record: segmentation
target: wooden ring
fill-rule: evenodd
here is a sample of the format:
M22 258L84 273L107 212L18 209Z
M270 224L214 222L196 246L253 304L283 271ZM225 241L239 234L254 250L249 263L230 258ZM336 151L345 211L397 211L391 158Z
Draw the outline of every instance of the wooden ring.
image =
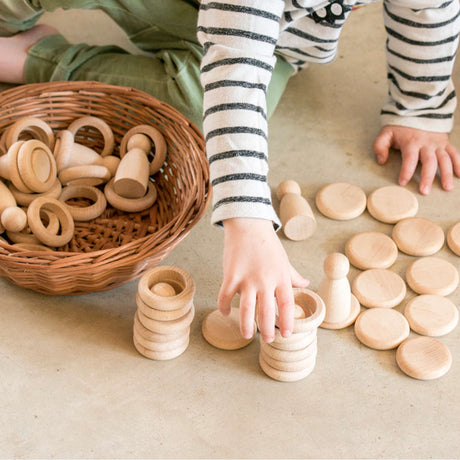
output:
M189 328L194 318L195 312L194 307L192 303L190 310L182 317L175 320L167 321L160 321L154 320L145 316L142 312L138 310L138 318L145 328L153 332L161 334L170 334L179 332Z
M113 132L109 125L104 121L100 118L91 116L85 116L75 120L68 126L67 130L71 132L75 136L79 129L85 126L93 127L101 133L104 139L104 147L100 155L105 156L109 155L113 152L115 143L114 138Z
M134 318L134 326L137 330L137 334L142 336L146 340L153 342L161 343L166 342L170 342L175 340L185 335L190 335L190 327L171 334L161 334L151 331L143 326L139 319L137 309Z
M139 125L130 129L123 138L120 145L120 157L122 158L126 153L128 140L135 134L144 134L150 138L155 149L154 157L150 164L150 175L154 174L160 170L166 158L167 152L167 147L165 139L162 133L157 129L149 125Z
M7 236L13 243L20 244L40 244L40 242L37 238L31 231L29 226L28 226L19 232L12 232L8 231L6 232ZM59 220L55 214L49 211L42 208L40 215L41 219L47 218L49 224L45 225L45 226L50 233L57 234L59 230L60 226Z
M141 278L138 285L138 292L140 297L146 305L159 310L164 310L168 311L180 309L192 302L195 290L194 281L190 274L178 267L172 266L157 266L147 271ZM174 287L176 292L176 296L164 297L156 294L150 289L159 282L166 282Z
M48 191L53 186L57 176L57 172L55 159L50 149L42 142L38 140L30 140L23 143L19 149L17 159L17 167L22 180L26 186L34 192L41 193ZM38 164L36 164L37 155L41 156L38 160ZM40 170L44 167L43 171Z
M8 149L13 144L18 141L21 133L26 131L32 133L33 137L41 141L46 144L48 148L53 149L55 140L53 131L47 122L37 117L24 117L17 121L8 128L5 134L5 144Z
M150 181L149 181L146 195L141 198L128 198L122 197L115 192L114 187L114 177L105 185L104 192L108 202L115 208L127 212L138 212L146 209L152 206L155 202L157 197L157 193L155 185Z
M26 141L17 141L10 146L7 154L9 157L9 168L10 180L15 186L19 190L24 193L34 193L23 181L19 173L17 162L18 155L20 148L24 143Z
M188 303L184 307L174 310L160 310L151 307L145 303L137 292L136 297L136 303L139 311L149 318L158 321L167 321L176 320L186 315L192 306L192 302Z
M9 183L8 187L10 191L14 197L18 205L24 206L28 206L34 199L44 196L52 198L58 199L61 193L62 187L61 183L57 177L54 183L51 188L47 191L42 193L25 193L21 191L13 184Z
M187 348L189 344L189 338L187 335L187 339L183 345L178 348L174 350L162 351L153 351L148 349L144 347L138 343L135 336L133 336L133 342L135 347L137 351L145 357L154 360L168 360L173 359L179 356L184 353Z
M65 245L72 239L74 232L74 222L70 213L64 203L58 200L46 197L40 197L33 201L28 208L27 213L29 225L35 236L43 243L48 246L57 247ZM44 226L41 220L40 215L42 209L53 212L59 220L61 231L59 235L48 230L48 228Z
M190 339L188 332L182 334L176 338L170 341L159 342L151 341L147 340L139 331L136 323L133 328L133 333L135 338L140 345L147 349L154 351L164 351L175 350L181 346Z
M75 166L64 169L58 175L59 179L63 185L77 185L96 186L107 182L111 178L111 173L107 167L100 165L83 165L81 166Z
M88 221L96 218L102 214L106 208L107 202L104 193L95 187L87 186L70 185L63 188L59 200L64 203L75 221ZM95 202L92 205L83 207L73 206L65 202L72 198L86 198Z

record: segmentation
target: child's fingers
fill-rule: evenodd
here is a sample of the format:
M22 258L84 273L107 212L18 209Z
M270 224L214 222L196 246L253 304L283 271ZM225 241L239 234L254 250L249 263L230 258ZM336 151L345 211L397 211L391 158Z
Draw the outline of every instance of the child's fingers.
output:
M299 287L303 288L308 286L309 284L309 280L303 277L297 272L292 265L290 267L291 283L293 287Z
M271 295L267 292L261 292L257 297L258 323L259 328L263 341L268 343L273 341L274 337L275 319L275 298L272 291Z
M399 178L399 184L404 187L411 179L416 169L418 163L419 157L419 147L413 144L409 144L401 151L402 163Z
M393 133L391 129L385 126L380 132L376 138L373 144L373 150L376 157L378 163L382 165L388 160L389 151L392 146L393 140Z
M456 148L453 145L449 144L446 146L446 150L451 159L453 166L454 171L457 176L460 177L460 154Z
M419 188L421 193L425 195L430 193L431 187L435 177L438 167L436 153L432 149L428 148L422 148L420 151L420 161L422 165L421 171L421 175Z
M283 337L287 337L291 335L293 327L294 319L294 297L293 293L292 288L289 284L282 285L284 286L279 286L276 291L276 298L278 307L279 321L279 326L280 332Z
M248 339L254 335L254 321L255 315L256 297L255 293L247 289L241 292L240 297L240 329L242 336Z
M442 186L444 190L449 191L453 188L453 167L452 163L451 158L448 154L444 149L438 149L436 152L437 161L439 166L440 173Z
M231 288L223 283L219 292L217 301L218 307L221 313L226 316L230 314L231 310L231 302L233 298L236 293L236 290Z

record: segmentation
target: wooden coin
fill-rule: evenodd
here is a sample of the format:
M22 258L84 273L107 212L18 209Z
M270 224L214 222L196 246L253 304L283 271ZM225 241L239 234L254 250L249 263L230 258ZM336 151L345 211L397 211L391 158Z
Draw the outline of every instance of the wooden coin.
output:
M417 333L422 335L434 337L445 335L452 331L458 323L459 317L458 309L454 303L445 297L433 295L420 295L411 300L406 306L404 313L412 330Z
M384 269L389 268L396 261L398 254L398 248L392 239L388 236L380 232L369 231L358 233L351 237L347 242L345 246L345 254L349 260L349 262L357 268L364 270L377 268Z
M269 345L280 350L296 350L300 349L305 348L309 345L316 340L317 334L317 329L304 333L295 333L288 337L283 337L280 332L278 328L275 328L275 335L274 339Z
M363 190L359 187L348 183L340 182L326 185L316 194L316 205L320 212L327 217L337 220L350 220L362 214L366 208L366 196Z
M356 276L352 283L352 291L362 305L371 308L377 307L384 308L393 308L402 302L406 294L406 285L404 281L398 274L386 269L371 269L363 272Z
M417 217L402 219L393 227L392 237L399 249L405 253L414 256L427 256L432 255L439 251L444 244L445 237L443 229L436 223L428 219Z
M430 380L438 378L442 376L448 372L452 363L452 357L449 348L444 344L438 340L430 337L414 337L403 342L398 349L396 353L396 360L399 367L402 371L411 377L421 380Z
M265 362L269 365L275 369L282 371L288 372L292 372L301 371L314 365L316 358L316 354L313 354L304 358L300 360L294 361L283 361L277 360L268 355L264 349L261 349L260 352L262 355Z
M292 382L300 380L308 376L313 370L315 366L315 362L311 366L301 370L302 371L295 371L291 372L278 370L269 365L264 359L262 354L259 354L259 362L260 366L264 373L273 379L278 381L285 382Z
M136 295L136 303L140 311L146 316L151 319L158 321L169 321L178 320L186 315L190 310L192 308L193 302L191 302L183 307L176 310L161 310L148 306L142 299L138 292Z
M350 315L344 320L336 323L324 321L320 326L321 328L333 330L337 330L345 328L353 324L358 316L360 312L360 305L356 297L351 293Z
M315 337L314 341L304 348L292 350L281 350L271 346L271 344L263 342L262 338L260 338L260 349L264 351L270 357L279 361L288 362L298 361L317 354L317 340Z
M172 334L190 327L194 317L195 311L193 304L189 311L183 316L177 319L168 321L158 321L150 318L145 315L142 311L138 309L137 313L140 321L144 326L144 327L153 332L156 332L160 334Z
M137 341L135 337L133 337L133 342L135 347L140 354L147 358L154 360L168 360L173 359L181 355L187 348L189 344L189 339L182 345L177 348L172 350L160 351L155 351L148 349L144 347Z
M408 337L410 330L409 324L404 316L396 310L384 308L372 308L365 311L359 315L355 323L355 334L362 344L377 350L387 350L395 348Z
M205 317L202 324L202 334L207 342L217 348L225 350L234 350L242 348L246 346L252 341L257 330L254 321L254 335L248 340L241 335L239 323L240 324L239 316L240 316L239 308L232 307L229 315L225 316L218 310L214 310Z
M413 262L406 270L406 281L412 290L419 294L427 294L445 296L449 295L457 288L459 281L459 275L457 270L454 265L447 261L438 257L431 256L419 259Z
M449 247L456 255L460 256L460 221L459 221L450 228L447 234L447 243Z
M402 187L393 185L379 188L372 192L369 196L367 202L367 207L370 214L376 219L385 223L395 223L405 218L415 216L418 210L418 201L415 195L408 190Z

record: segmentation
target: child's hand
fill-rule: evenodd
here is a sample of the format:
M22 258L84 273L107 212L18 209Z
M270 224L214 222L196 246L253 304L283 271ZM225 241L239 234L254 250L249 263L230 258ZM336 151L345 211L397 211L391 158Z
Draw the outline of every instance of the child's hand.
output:
M386 125L381 130L373 144L373 149L379 164L383 164L387 161L390 147L401 151L402 163L399 179L399 185L406 185L412 177L419 161L422 165L419 189L422 194L429 194L434 179L438 168L440 172L442 187L449 192L453 187L453 171L460 178L460 155L456 148L450 143L446 133L429 132L413 128L393 125Z
M298 274L290 264L283 247L273 228L273 223L269 220L253 218L233 218L224 221L225 239L223 261L223 282L219 293L218 304L220 310L224 315L230 312L232 298L238 293L240 297L240 327L242 335L247 338L252 337L255 312L257 307L259 329L264 341L270 342L274 339L275 311L275 305L278 305L281 336L288 337L292 331L294 312L294 300L292 286L299 287L306 287L309 282Z

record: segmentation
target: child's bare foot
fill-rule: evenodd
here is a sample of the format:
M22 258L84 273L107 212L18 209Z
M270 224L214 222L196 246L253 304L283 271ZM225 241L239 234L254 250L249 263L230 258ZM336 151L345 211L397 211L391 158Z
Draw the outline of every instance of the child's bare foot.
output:
M0 81L6 83L21 84L25 82L24 77L24 69L28 50L41 39L47 36L59 33L54 27L46 25L36 25L30 29L10 37L0 37Z

